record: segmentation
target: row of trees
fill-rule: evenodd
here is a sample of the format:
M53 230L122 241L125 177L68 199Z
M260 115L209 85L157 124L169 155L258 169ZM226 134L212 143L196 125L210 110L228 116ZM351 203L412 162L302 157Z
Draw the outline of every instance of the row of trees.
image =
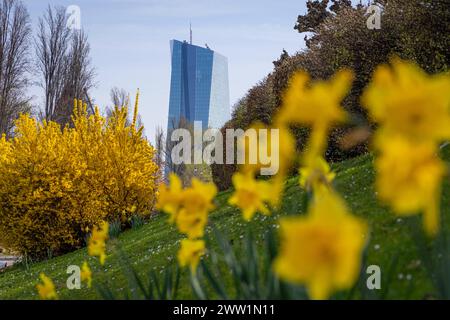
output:
M54 121L63 125L69 123L72 112L74 98L85 99L89 102L89 90L93 87L95 74L90 60L90 47L87 36L83 30L72 30L68 28L66 11L64 7L49 7L39 21L36 35L32 35L31 21L27 8L20 0L1 0L0 5L0 135L5 134L8 138L13 134L14 122L21 113L33 111L28 91L30 86L36 84L42 89L43 103L38 110L37 114L41 120Z

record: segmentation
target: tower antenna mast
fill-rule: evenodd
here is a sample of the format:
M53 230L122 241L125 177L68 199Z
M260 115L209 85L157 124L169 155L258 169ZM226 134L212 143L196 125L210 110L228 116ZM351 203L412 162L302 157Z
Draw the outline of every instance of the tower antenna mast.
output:
M190 21L190 42L191 46L193 42L193 38L192 25Z

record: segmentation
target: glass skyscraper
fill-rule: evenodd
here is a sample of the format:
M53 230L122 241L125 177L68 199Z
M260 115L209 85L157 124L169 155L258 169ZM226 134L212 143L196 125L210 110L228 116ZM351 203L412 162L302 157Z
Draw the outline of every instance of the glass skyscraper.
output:
M178 126L180 119L184 119L192 123L195 121L201 121L203 129L210 128L221 128L224 123L230 119L229 83L228 80L228 63L227 58L209 49L190 44L185 41L172 40L170 43L171 47L171 62L172 66L168 124L168 133Z

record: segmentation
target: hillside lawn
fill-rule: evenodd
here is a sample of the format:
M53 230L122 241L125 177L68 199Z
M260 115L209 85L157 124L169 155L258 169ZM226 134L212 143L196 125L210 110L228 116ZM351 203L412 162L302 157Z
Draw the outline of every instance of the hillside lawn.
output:
M38 299L35 287L39 280L39 274L43 272L54 280L61 299L100 299L100 295L95 289L67 290L66 285L67 275L66 270L69 265L81 265L87 259L94 272L94 282L108 285L117 296L121 297L126 292L127 281L123 273L123 266L114 247L120 247L139 274L145 278L150 269L162 273L162 269L176 262L176 254L181 237L172 226L167 223L167 215L161 214L153 217L141 228L124 232L116 239L111 240L109 244L109 255L105 266L101 268L96 259L88 257L86 249L81 249L65 255L29 265L22 263L0 274L0 299ZM388 299L422 299L436 296L434 290L416 253L416 246L410 234L409 219L396 217L388 210L378 204L373 186L374 181L373 158L370 154L333 165L333 170L338 174L335 183L337 189L344 197L354 214L367 219L371 227L371 236L368 248L368 263L380 266L382 271L387 270L392 266L393 258L397 257L398 261L389 283ZM227 200L233 191L227 191L219 194L216 201L217 209L210 215L210 224L227 234L235 246L240 243L246 228L245 224L238 210L228 205ZM281 212L269 217L258 215L251 226L255 234L262 235L268 227L273 227L281 215L298 213L302 211L302 191L298 185L298 177L292 177L286 183L286 192ZM450 184L447 176L444 184L441 210L444 217L450 219ZM194 299L188 278L188 273L184 271L181 279L178 299ZM450 161L450 148L448 145L442 152L444 159ZM261 249L263 241L258 241ZM450 228L447 223L444 228Z

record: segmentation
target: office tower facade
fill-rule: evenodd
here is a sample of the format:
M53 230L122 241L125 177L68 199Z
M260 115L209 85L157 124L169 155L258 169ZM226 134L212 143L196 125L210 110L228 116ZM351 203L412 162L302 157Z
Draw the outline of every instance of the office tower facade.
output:
M168 123L168 134L172 130L177 127L182 118L189 122L201 121L203 129L212 128L221 128L225 122L229 120L231 115L230 107L228 73L228 63L227 58L215 52L207 47L205 48L190 44L185 41L171 40L171 62L172 66Z

